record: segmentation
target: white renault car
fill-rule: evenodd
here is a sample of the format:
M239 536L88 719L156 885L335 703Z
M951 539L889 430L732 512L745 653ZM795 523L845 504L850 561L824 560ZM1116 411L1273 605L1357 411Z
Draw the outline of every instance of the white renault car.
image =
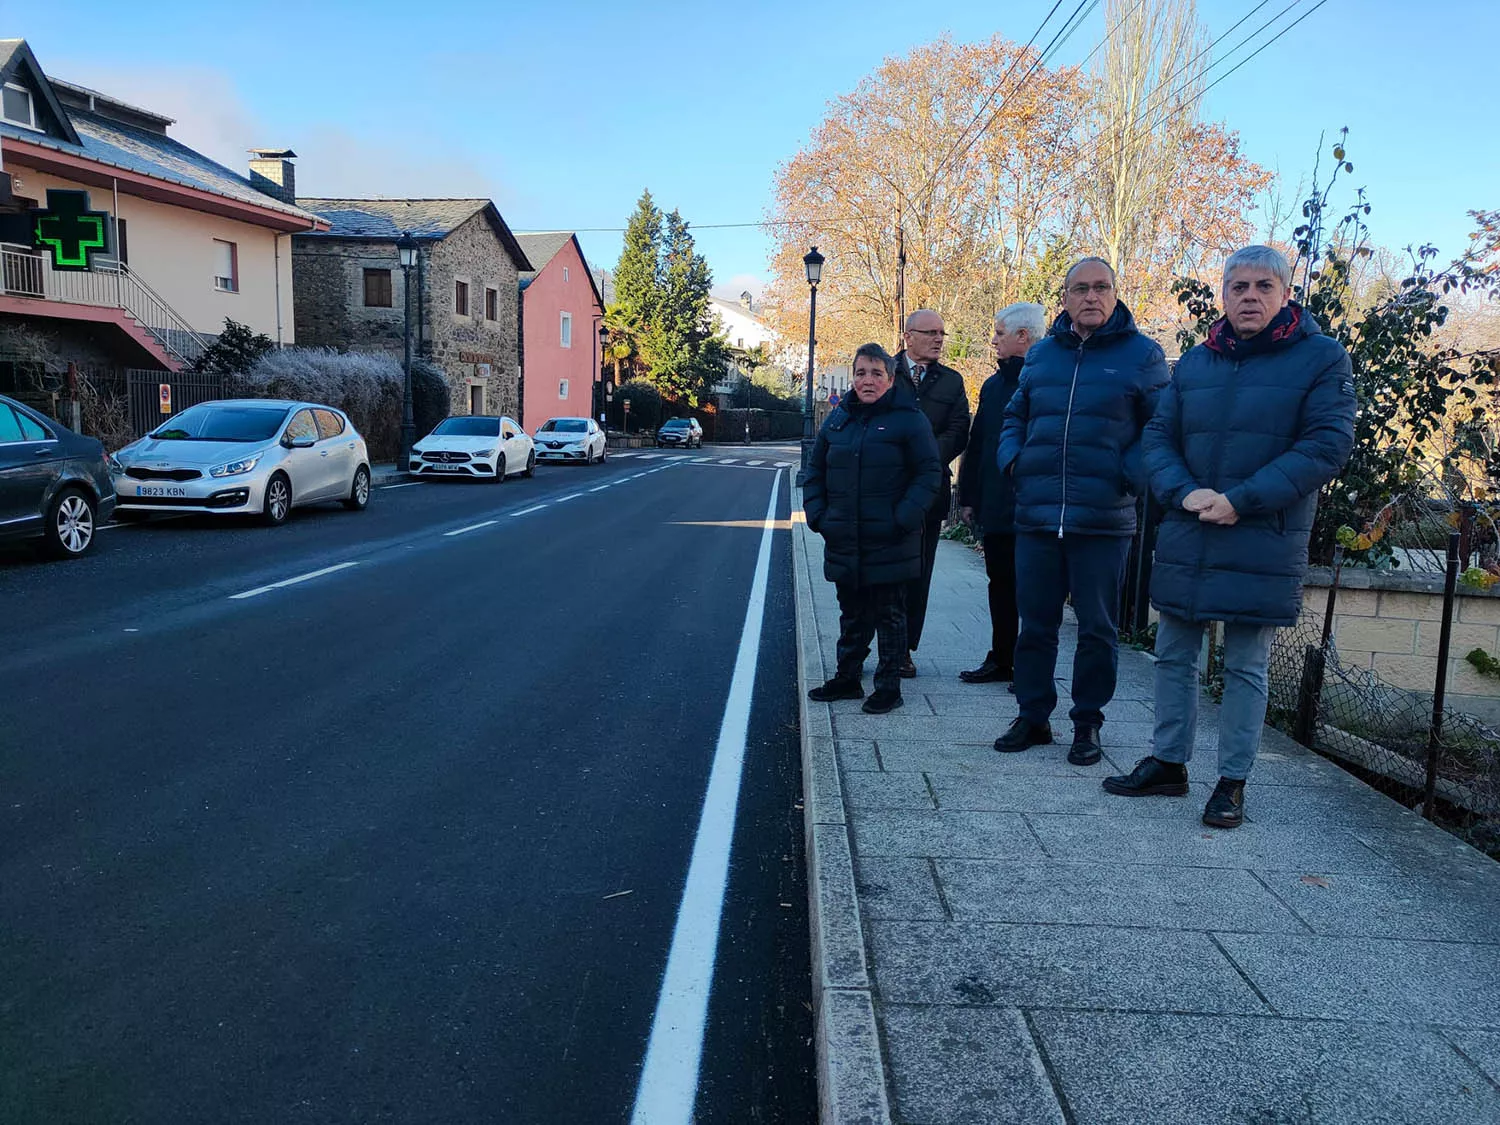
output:
M272 526L283 523L293 507L336 500L353 510L364 510L371 494L371 474L366 442L343 411L311 402L253 399L212 401L187 408L109 459L117 497L116 519L140 519L158 511L256 515Z
M606 435L596 422L589 418L573 417L561 417L548 419L536 432L535 442L538 458L542 460L579 462L585 464L604 463L606 459Z
M512 418L502 416L469 415L449 417L413 446L408 469L413 476L430 477L441 476L484 479L500 482L513 475L533 476L537 458L533 441Z

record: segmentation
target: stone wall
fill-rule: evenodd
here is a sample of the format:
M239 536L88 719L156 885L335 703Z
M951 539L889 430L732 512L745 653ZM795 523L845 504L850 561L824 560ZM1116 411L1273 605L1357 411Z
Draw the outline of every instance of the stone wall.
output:
M482 211L474 216L441 241L431 244L425 273L425 351L449 375L453 414L470 413L470 386L484 385L484 411L520 418L519 296L517 267ZM466 316L455 313L455 281L469 282L469 311ZM485 288L495 288L498 299L497 320L490 321L485 318Z
M403 277L392 241L335 239L317 236L294 237L292 252L295 336L300 346L333 348L342 351L379 351L403 354ZM364 272L366 268L392 270L392 305L388 308L364 306ZM413 307L413 330L417 332Z
M1373 670L1388 684L1428 694L1434 690L1443 601L1441 575L1392 574L1346 569L1341 573L1334 618L1334 635L1340 659L1346 664ZM1476 647L1500 656L1500 587L1478 592L1461 586L1453 619L1446 693L1449 707L1473 715L1489 725L1500 726L1500 680L1482 675L1463 658ZM1321 629L1331 577L1327 568L1312 568L1304 592L1303 623Z

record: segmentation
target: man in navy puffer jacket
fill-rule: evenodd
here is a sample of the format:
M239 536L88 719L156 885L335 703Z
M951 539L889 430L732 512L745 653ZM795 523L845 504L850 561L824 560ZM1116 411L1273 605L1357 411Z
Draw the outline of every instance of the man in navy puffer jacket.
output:
M1213 325L1206 341L1184 355L1142 442L1152 487L1166 511L1156 545L1150 597L1160 613L1156 646L1156 721L1153 752L1128 775L1105 779L1105 789L1122 796L1187 795L1186 764L1193 748L1198 694L1197 663L1204 625L1221 620L1225 626L1225 687L1219 722L1219 783L1202 816L1205 824L1232 829L1243 820L1243 787L1258 749L1267 703L1267 661L1275 627L1295 624L1302 607L1301 589L1319 490L1339 473L1352 449L1356 401L1349 357L1289 295L1291 272L1284 256L1272 247L1250 246L1232 255L1224 267L1224 317Z
M1012 753L1053 741L1049 718L1058 701L1054 676L1063 606L1070 594L1079 625L1072 685L1074 738L1067 760L1074 765L1090 765L1100 760L1103 708L1113 696L1117 675L1118 614L1124 567L1136 525L1136 495L1143 490L1139 439L1169 375L1161 347L1138 331L1128 308L1117 299L1114 270L1100 258L1083 258L1071 268L1065 280L1064 309L1047 336L1028 351L1017 392L1006 409L1006 422L997 457L1001 470L1011 472L1016 487L1017 599L1022 625L1015 652L1014 686L1021 713L1006 733L996 740L995 750Z

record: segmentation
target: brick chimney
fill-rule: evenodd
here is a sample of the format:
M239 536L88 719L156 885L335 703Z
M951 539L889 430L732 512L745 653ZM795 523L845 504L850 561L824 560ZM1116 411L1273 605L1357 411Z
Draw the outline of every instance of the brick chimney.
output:
M750 291L742 291L739 297L739 303L743 309L748 312L753 311L753 300Z
M286 204L295 205L296 199L294 158L298 155L290 149L252 149L249 166L251 183L258 190Z

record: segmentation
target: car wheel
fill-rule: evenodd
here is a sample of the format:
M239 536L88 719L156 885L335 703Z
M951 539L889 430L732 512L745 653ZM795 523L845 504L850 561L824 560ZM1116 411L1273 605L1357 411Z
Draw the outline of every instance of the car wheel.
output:
M78 488L69 487L61 490L53 499L49 506L45 529L46 548L54 558L67 559L79 557L88 550L94 539L96 527L96 506L92 498Z
M278 472L271 476L266 486L261 519L266 526L279 526L285 522L290 512L292 504L292 492L289 480L284 473Z
M367 507L371 492L371 478L368 468L362 465L356 471L353 478L349 495L342 502L348 510L361 511Z
M527 478L533 478L535 473L536 457L534 450L529 454L526 467L522 475Z
M504 455L500 454L497 458L496 463L496 471L493 479L495 483L503 483L506 479L506 461Z

